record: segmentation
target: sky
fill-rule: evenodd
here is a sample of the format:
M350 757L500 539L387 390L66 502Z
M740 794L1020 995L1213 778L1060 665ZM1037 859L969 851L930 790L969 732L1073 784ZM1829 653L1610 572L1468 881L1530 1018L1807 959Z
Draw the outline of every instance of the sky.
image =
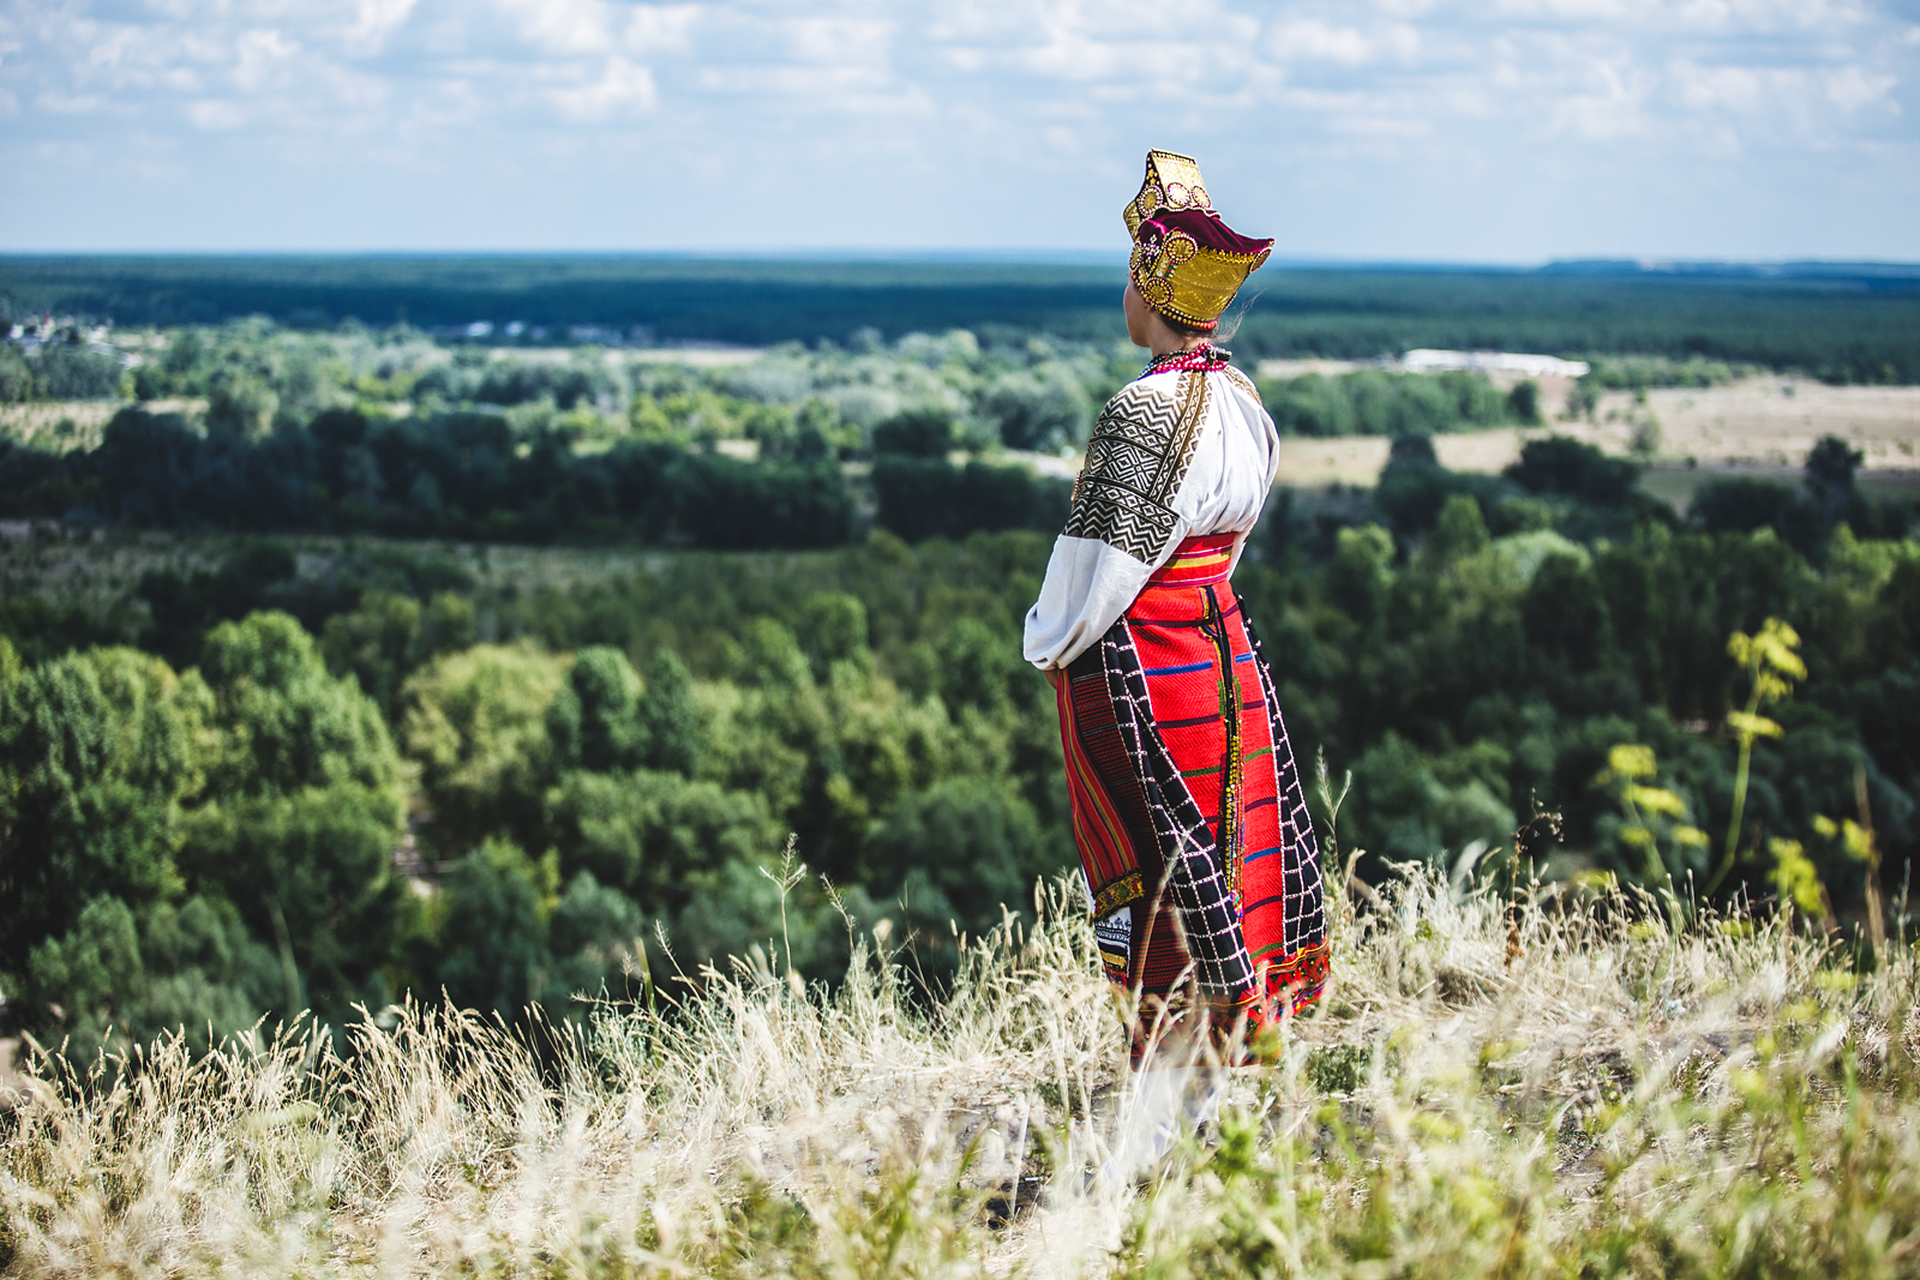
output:
M1039 0L631 2L627 0L0 0L0 250L500 250L885 253L951 250L1124 252L1120 207L1135 193L1150 146L1194 154L1221 213L1240 232L1275 237L1281 258L1522 264L1579 257L1703 260L1920 260L1920 0L1323 0L1261 4L1227 0Z

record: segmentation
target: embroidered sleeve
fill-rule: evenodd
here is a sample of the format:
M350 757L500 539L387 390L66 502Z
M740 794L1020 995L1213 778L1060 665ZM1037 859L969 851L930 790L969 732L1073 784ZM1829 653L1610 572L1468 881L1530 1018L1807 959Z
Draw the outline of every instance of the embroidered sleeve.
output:
M1110 401L1095 424L1081 475L1076 482L1066 535L1104 542L1141 562L1151 565L1168 544L1176 527L1174 502L1193 456L1209 393L1204 372L1183 372L1173 396L1139 383L1127 386Z

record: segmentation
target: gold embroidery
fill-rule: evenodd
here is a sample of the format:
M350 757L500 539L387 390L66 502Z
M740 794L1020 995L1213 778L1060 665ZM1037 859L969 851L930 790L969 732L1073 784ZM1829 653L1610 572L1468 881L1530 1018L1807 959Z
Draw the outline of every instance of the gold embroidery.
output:
M1201 246L1190 234L1176 230L1160 243L1157 228L1142 242L1142 226L1157 215L1202 211L1213 217L1211 204L1196 159L1175 153L1155 150L1148 152L1145 177L1139 193L1123 208L1123 217L1135 246L1130 261L1130 274L1136 287L1151 307L1174 320L1199 327L1210 327L1230 303L1247 276L1266 262L1271 248L1263 247L1252 253L1233 253Z
M1162 209L1210 208L1209 199L1202 183L1197 161L1190 157L1165 151L1153 150L1148 153L1146 179L1141 190L1124 212L1130 237L1135 235L1141 222L1151 218Z
M1142 874L1138 870L1128 873L1102 887L1094 896L1092 915L1095 919L1103 918L1119 908L1145 897Z

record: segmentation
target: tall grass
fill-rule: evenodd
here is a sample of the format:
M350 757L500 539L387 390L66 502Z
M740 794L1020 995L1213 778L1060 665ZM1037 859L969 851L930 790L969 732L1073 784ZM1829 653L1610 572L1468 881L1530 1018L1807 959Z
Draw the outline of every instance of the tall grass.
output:
M1130 1124L1124 1037L1069 883L1047 889L1032 928L1013 921L966 947L959 979L936 1006L915 1004L899 963L863 945L838 991L808 990L762 955L688 985L672 1008L601 1007L585 1030L547 1023L515 1035L471 1015L407 1005L357 1026L344 1053L307 1025L195 1059L176 1041L84 1069L42 1058L0 1152L0 1256L8 1275L493 1275L936 1276L959 1275L1894 1275L1920 1273L1920 1142L1910 1030L1916 967L1903 945L1872 973L1786 916L1738 916L1673 927L1655 904L1623 896L1481 890L1412 871L1371 906L1338 922L1333 986L1322 1009L1290 1026L1275 1065L1212 1073L1224 1092L1218 1115L1156 1165L1128 1178L1097 1172Z

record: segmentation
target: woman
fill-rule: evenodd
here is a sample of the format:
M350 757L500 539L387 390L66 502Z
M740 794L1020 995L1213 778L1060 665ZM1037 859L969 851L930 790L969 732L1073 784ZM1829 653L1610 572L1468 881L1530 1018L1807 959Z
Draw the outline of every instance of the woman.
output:
M1123 213L1134 242L1124 303L1130 339L1153 354L1141 375L1111 399L1094 427L1066 529L1056 542L1038 601L1026 618L1024 653L1056 686L1075 834L1092 899L1095 930L1109 977L1141 996L1135 1053L1170 1031L1236 1045L1319 997L1328 964L1317 843L1267 667L1228 580L1276 476L1278 436L1251 383L1208 338L1245 278L1266 261L1272 242L1239 236L1214 213L1195 160L1156 150L1148 155L1143 188Z

